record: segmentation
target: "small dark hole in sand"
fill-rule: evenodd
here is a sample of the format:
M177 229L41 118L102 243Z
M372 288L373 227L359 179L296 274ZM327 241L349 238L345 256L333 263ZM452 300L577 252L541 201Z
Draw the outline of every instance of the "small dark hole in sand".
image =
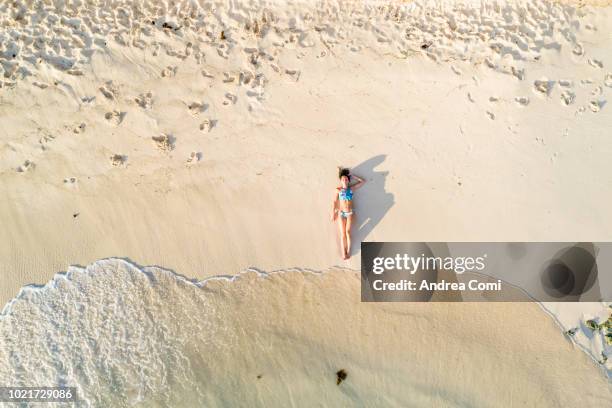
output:
M78 217L80 213L74 213L73 216L73 218L77 218Z
M344 369L340 369L342 370L337 371L336 375L337 377L337 385L339 385L346 379L348 374L347 373Z
M425 50L429 48L430 45L428 44L422 44L421 47L421 49Z
M263 375L262 374L258 374L260 375L257 375L257 379L261 379Z
M221 31L220 39L222 40L226 40L226 37L224 31Z

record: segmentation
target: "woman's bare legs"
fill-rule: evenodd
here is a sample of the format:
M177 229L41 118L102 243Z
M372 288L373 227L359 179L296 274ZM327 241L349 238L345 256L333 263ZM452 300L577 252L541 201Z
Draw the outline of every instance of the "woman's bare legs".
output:
M350 214L346 219L345 229L346 239L346 258L344 259L348 259L350 257L351 245L351 229L353 217L352 213L351 215Z
M343 259L347 259L347 253L346 232L346 219L339 214L338 215L337 219L338 221L339 233L341 244L341 255Z

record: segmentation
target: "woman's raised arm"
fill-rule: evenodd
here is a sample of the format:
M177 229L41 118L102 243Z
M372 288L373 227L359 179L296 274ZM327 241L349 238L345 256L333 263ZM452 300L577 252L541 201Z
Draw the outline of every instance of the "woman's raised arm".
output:
M353 190L355 190L363 186L366 182L366 180L360 177L353 174L351 174L352 177L356 179L357 179L357 183L351 186L352 191Z

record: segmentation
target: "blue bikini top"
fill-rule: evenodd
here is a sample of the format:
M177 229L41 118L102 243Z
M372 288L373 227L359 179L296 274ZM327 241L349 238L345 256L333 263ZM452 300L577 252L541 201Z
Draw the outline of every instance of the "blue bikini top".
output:
M353 194L350 188L343 189L343 188L339 190L339 194L338 195L340 200L343 201L352 201L353 195Z

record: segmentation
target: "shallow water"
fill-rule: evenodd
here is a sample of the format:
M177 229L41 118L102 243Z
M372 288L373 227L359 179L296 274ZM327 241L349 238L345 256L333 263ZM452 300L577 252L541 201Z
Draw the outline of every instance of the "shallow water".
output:
M176 274L157 268L141 268L124 260L110 259L96 262L84 269L74 267L42 288L25 288L5 309L0 321L0 384L34 386L60 384L79 387L80 406L215 407L246 406L494 406L510 403L544 406L574 406L579 402L595 407L612 402L610 388L603 375L583 353L573 349L548 318L534 304L506 305L464 304L359 304L359 279L355 271L332 270L322 274L295 270L269 274L248 271L232 279L213 279L195 284ZM347 379L337 386L336 371L346 369Z

